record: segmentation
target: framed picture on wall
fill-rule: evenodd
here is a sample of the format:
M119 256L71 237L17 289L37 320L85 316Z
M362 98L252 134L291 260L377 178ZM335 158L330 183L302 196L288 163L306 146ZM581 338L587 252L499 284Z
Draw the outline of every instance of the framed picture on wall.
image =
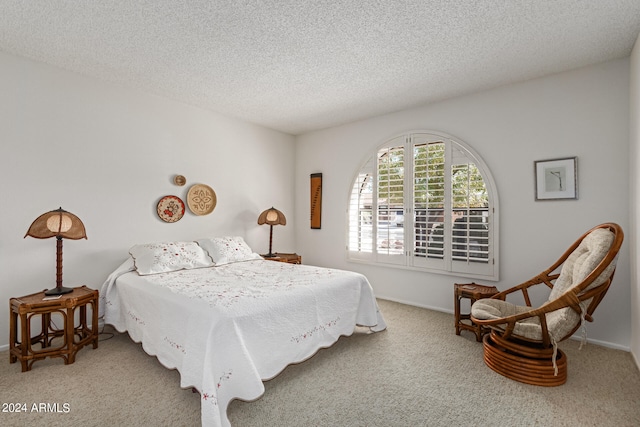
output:
M577 187L577 157L564 158L536 161L534 161L535 187L535 200L569 200L578 198Z

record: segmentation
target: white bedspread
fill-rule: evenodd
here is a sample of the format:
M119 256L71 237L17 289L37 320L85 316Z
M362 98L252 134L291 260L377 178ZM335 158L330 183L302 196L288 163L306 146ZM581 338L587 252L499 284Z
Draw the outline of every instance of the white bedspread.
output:
M100 292L100 313L104 315L105 323L113 325L120 332L127 331L133 340L141 343L146 353L156 356L164 366L180 371L182 387L195 387L201 394L202 426L230 426L225 410L232 399L255 400L265 392L262 380L273 378L289 364L305 360L322 348L330 346L342 335L352 335L356 325L369 326L373 332L384 330L386 325L377 305L371 286L363 275L347 271L261 260L250 261L220 266L142 276L133 271L133 262L128 260L108 277Z

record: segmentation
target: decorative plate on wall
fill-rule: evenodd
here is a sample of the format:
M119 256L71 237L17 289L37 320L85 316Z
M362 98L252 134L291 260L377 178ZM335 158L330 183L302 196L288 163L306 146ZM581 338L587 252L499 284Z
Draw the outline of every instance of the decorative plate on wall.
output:
M186 178L182 175L176 175L174 178L174 184L180 186L184 186L186 183Z
M216 194L212 188L203 184L195 184L188 189L187 200L187 204L190 210L196 215L206 215L211 213L215 208L217 201Z
M157 213L160 218L164 221L170 223L179 221L183 216L185 212L185 204L178 196L169 195L160 199L157 206Z

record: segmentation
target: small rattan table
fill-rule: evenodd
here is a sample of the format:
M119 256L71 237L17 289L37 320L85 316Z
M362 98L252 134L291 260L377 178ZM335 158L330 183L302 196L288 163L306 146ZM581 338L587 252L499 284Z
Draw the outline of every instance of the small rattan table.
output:
M23 372L29 371L35 361L50 357L62 357L66 364L74 363L76 354L84 345L92 344L94 349L98 347L98 291L82 286L74 288L72 292L62 295L58 298L45 300L45 291L21 297L10 299L10 364L20 360ZM87 310L88 305L92 311L91 326L87 322Z
M470 314L461 314L461 310L460 306L462 297L470 299L470 306L476 301L483 298L488 298L498 293L498 289L494 286L490 286L480 285L472 282L464 284L454 284L454 303L455 325L456 335L460 335L462 329L471 331L475 333L477 342L482 341L482 336L490 330L474 323L471 319Z
M273 257L269 257L266 255L262 255L263 258L267 260L274 261L283 262L293 264L301 264L301 256L295 253L275 253Z

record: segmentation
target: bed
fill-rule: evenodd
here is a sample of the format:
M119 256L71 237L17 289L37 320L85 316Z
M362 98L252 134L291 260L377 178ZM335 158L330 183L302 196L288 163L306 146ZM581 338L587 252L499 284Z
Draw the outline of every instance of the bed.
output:
M187 242L171 242L137 245L129 251L130 257L106 279L100 294L100 313L105 322L121 332L127 332L134 341L142 343L144 351L156 357L165 367L179 370L182 388L193 387L199 391L201 398L201 417L203 426L230 426L225 410L233 399L255 400L264 393L263 381L274 377L290 364L303 361L316 353L319 349L331 346L342 336L351 335L357 326L365 326L375 333L386 329L385 321L378 308L373 291L366 277L354 272L310 266L268 261L253 253L241 237L224 237Z

